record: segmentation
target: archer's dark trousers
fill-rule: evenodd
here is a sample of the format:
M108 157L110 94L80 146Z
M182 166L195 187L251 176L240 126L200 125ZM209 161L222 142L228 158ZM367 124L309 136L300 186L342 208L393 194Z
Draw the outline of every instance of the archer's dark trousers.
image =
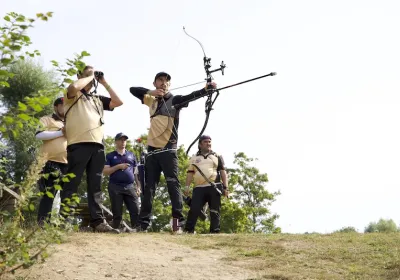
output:
M193 193L192 200L185 227L185 231L193 233L199 216L206 202L208 203L210 211L210 217L211 221L210 226L210 233L220 233L220 220L221 200L221 196L213 186L209 186L207 187L194 187Z
M44 221L49 222L51 216L51 212L54 199L50 197L45 193L48 191L55 196L57 191L54 187L55 183L53 180L60 179L59 185L61 182L61 176L66 173L67 169L67 164L51 161L47 161L40 174L48 174L47 179L42 176L38 181L39 188L40 192L43 192L44 194L41 198L38 209L38 214L37 218L38 224L42 225Z
M113 222L112 227L118 229L122 220L123 202L130 214L131 226L134 227L136 226L138 220L139 210L139 205L138 196L136 190L136 186L133 184L123 186L111 183L109 183L108 188L109 195L111 203L111 208L113 216Z
M82 179L83 174L86 169L87 177L87 193L88 205L91 217L90 224L93 228L100 224L105 220L102 209L100 207L99 203L101 203L101 189L102 173L105 162L105 154L103 145L96 143L78 143L67 146L67 153L68 167L67 174L72 173L77 177L69 178L69 182L65 182L63 185L63 189L61 193L61 200L64 204L67 198L71 199L72 195L78 191L78 187ZM63 216L68 216L65 212Z
M140 211L139 226L144 230L146 230L150 223L150 219L152 215L152 203L155 195L155 191L159 183L161 172L163 172L167 183L167 187L172 206L172 217L178 219L181 226L183 226L185 219L182 212L183 205L182 196L180 189L180 183L178 177L178 160L176 151L167 151L161 153L149 155L147 156L145 166L145 185L143 198Z

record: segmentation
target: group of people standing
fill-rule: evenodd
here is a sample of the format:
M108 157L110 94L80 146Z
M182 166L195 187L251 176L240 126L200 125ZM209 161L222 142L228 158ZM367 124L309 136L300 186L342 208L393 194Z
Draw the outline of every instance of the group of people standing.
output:
M146 232L151 222L153 199L163 171L165 177L172 207L173 231L193 233L198 218L205 204L209 204L211 225L210 232L217 234L220 230L221 196L228 196L228 182L223 158L211 149L211 137L204 135L199 138L198 152L191 157L186 179L186 186L182 191L178 175L178 159L177 152L179 113L184 106L178 106L206 93L209 88L216 88L216 83L208 83L205 88L186 95L172 95L169 90L171 77L168 73L160 72L155 76L153 84L156 89L152 90L142 87L131 87L129 92L149 108L150 127L147 139L147 152L144 165L144 178L140 178L137 166L138 161L133 153L126 150L127 135L120 133L115 136L115 151L105 155L104 134L104 110L112 111L124 103L106 81L102 72L94 71L93 67L87 65L84 70L77 75L78 80L70 84L65 95L54 102L54 114L40 118L41 125L36 134L36 138L43 141L41 152L47 160L42 172L51 175L39 179L39 188L44 194L40 202L38 214L39 225L49 221L53 200L46 192L55 193L54 180L65 174L75 174L62 182L61 199L61 213L67 220L71 211L65 211L66 205L73 208L73 196L77 191L85 170L87 177L87 196L90 215L90 226L97 232L109 232L120 233L123 202L130 213L132 232ZM113 217L112 226L106 222L101 206L102 196L101 184L103 175L110 176L108 189ZM189 212L186 220L183 214L183 205L182 192L187 196L190 196L192 180L195 182ZM98 84L103 85L111 97L96 94ZM145 182L142 187L140 182Z

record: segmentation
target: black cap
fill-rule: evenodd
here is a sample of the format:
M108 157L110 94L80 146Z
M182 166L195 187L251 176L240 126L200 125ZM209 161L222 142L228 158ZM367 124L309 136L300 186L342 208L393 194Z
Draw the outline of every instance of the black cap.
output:
M127 139L129 139L128 136L121 132L122 133L118 133L115 137L115 140L119 140L120 138L125 137Z
M56 106L60 104L63 104L64 100L64 98L62 97L60 97L56 99L53 104L55 105L53 106Z
M168 73L164 72L158 72L160 73L156 73L158 74L156 75L154 80L157 80L159 77L166 76L168 81L172 80L171 79L171 77Z
M211 140L211 137L207 135L202 135L199 139L199 143L204 140L208 139Z

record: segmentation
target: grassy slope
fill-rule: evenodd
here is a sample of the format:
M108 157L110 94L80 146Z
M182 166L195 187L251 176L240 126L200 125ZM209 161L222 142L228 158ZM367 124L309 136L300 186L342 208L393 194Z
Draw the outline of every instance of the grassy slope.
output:
M318 234L300 235L289 234L269 235L242 235L238 234L232 235L192 235L178 236L168 240L189 246L198 250L217 249L227 250L225 261L233 265L247 268L257 271L262 277L258 279L382 279L400 279L400 234L390 234L378 233L370 234L348 233L322 235Z

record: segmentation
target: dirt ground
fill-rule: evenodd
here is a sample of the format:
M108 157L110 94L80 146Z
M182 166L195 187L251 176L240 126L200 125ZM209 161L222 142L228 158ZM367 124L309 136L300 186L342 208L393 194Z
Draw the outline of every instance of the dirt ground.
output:
M222 250L197 250L171 242L174 238L178 238L182 236L173 236L169 234L159 234L141 233L125 234L77 233L70 236L65 243L52 247L50 257L43 263L39 263L28 269L19 271L16 275L9 279L88 279L172 279L176 280L181 279L189 280L202 279L259 279L255 272L230 265L222 260L227 254Z

